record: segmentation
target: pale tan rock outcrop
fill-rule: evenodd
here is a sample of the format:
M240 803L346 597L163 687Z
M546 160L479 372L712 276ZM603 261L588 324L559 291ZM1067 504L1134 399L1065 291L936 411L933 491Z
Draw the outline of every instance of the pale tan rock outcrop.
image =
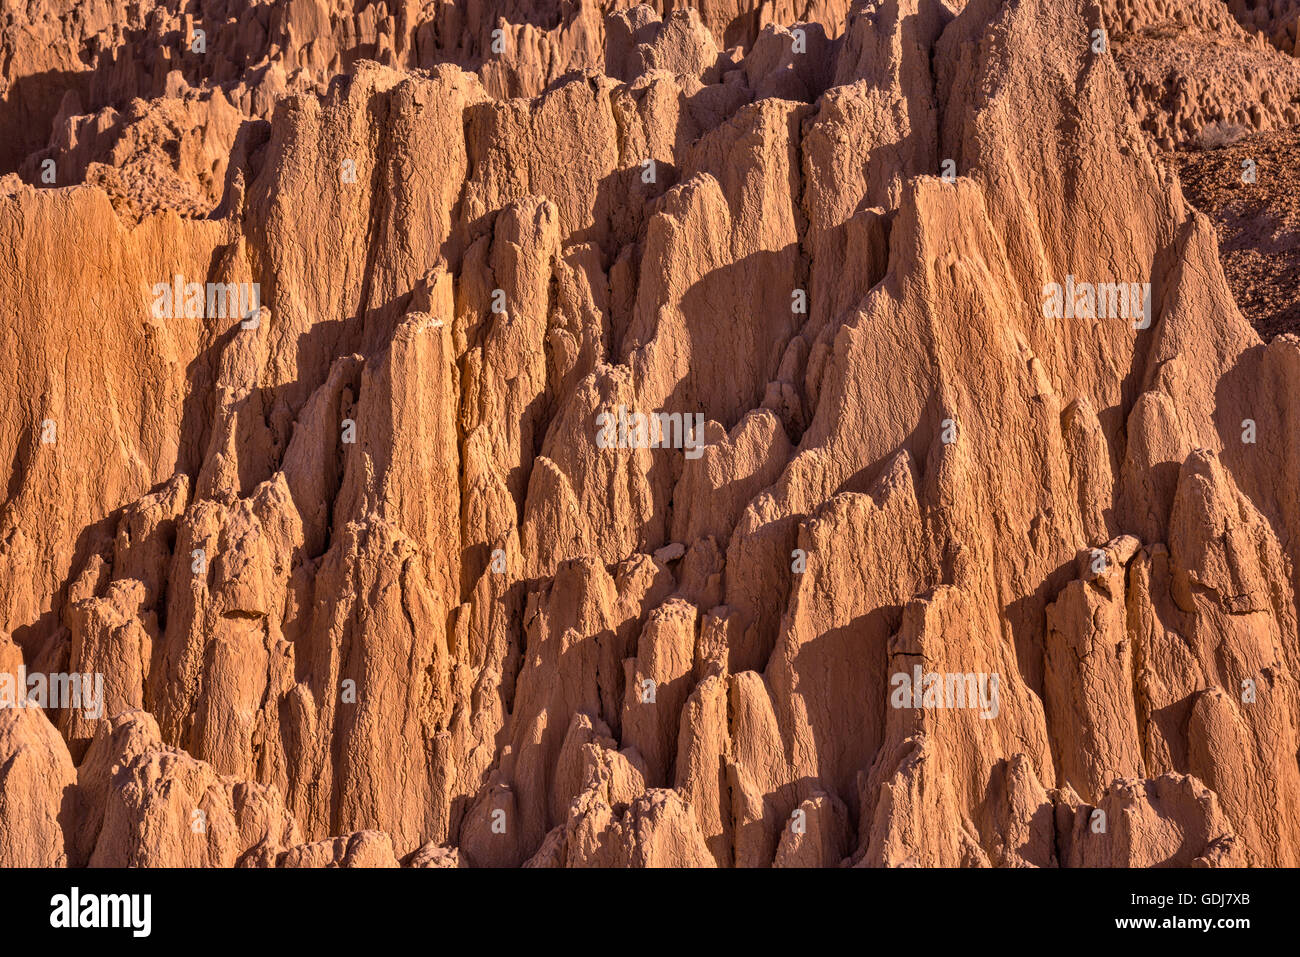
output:
M356 868L397 867L390 836L379 832L363 831L353 834L291 848L277 859L276 866L284 868Z
M61 867L70 864L67 833L75 826L76 770L61 738L39 709L0 708L0 816L0 867Z
M1063 864L1067 866L1134 867L1178 866L1207 867L1240 867L1246 865L1240 842L1218 806L1215 794L1190 775L1167 774L1143 781L1117 779L1109 788L1096 807L1074 807L1074 800L1058 804L1058 823L1062 836Z
M85 814L102 813L102 823L88 862L93 867L202 866L234 866L247 856L260 857L265 851L298 843L299 829L275 787L219 776L212 767L179 750L162 744L152 719L140 712L126 712L115 721L113 733L96 739L110 756L87 755L86 762L97 768L109 762L100 805L85 793ZM93 779L82 788L95 788L94 797L101 795Z

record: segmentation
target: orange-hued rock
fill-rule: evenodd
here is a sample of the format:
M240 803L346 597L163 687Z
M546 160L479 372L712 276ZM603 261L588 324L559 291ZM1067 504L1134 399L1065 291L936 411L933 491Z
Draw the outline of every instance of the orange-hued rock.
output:
M1233 298L1211 219L1190 205L1161 150L1207 148L1236 133L1295 125L1296 68L1285 23L1210 0L892 0L634 5L626 2L440 4L406 8L298 0L289 4L74 4L76 17L30 3L0 29L0 381L0 459L8 468L0 517L0 865L294 867L1294 866L1300 862L1300 492L1300 337L1262 338ZM1225 79L1232 65L1261 65L1241 90Z
M0 867L56 867L70 864L68 831L76 826L74 797L78 772L56 730L39 709L0 709L0 809L5 823L0 826Z
M1107 32L1140 122L1164 150L1185 147L1219 148L1254 132L1300 124L1300 65L1295 58L1295 30L1300 21L1300 7L1291 0L1293 11L1289 19L1281 16L1277 27L1252 15L1263 11L1247 11L1243 0L1106 0L1102 4ZM1275 2L1268 5L1275 9L1285 4Z
M79 813L100 822L87 863L93 867L202 866L233 866L277 848L297 844L299 829L275 787L221 776L209 765L160 742L156 723L144 712L123 712L112 721L112 731L99 733L79 772Z

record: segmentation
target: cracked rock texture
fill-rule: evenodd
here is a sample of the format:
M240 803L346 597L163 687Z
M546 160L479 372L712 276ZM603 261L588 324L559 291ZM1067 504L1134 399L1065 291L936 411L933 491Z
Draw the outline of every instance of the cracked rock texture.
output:
M100 0L7 7L0 28L0 464L0 673L102 674L102 709L0 707L0 865L343 867L608 866L1294 866L1300 863L1300 492L1300 337L1260 338L1225 278L1214 224L1191 204L1159 150L1192 144L1219 119L1266 130L1298 122L1287 21L1244 4L1060 0L863 0L839 2L348 4L318 0L128 4ZM1149 320L1044 310L1044 286L1071 282L1149 284ZM258 283L249 314L159 314L154 286ZM973 676L964 707L895 696L898 677ZM618 416L666 414L664 443L619 443ZM1270 64L1228 109L1222 71L1231 56Z
M1300 125L1300 65L1295 58L1271 47L1262 35L1244 30L1221 0L1107 0L1105 20L1116 61L1124 75L1140 123L1156 140L1161 149L1213 148L1229 144L1249 134ZM1291 25L1300 20L1300 2Z

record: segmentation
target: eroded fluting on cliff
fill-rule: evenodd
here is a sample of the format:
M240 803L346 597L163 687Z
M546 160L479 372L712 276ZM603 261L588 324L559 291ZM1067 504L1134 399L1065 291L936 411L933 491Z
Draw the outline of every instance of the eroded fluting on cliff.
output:
M0 530L0 671L103 676L101 708L0 708L0 864L280 866L1008 866L1295 865L1300 848L1296 491L1299 341L1262 342L1232 301L1211 227L1156 159L1111 52L1093 43L1102 12L1076 0L861 0L844 17L736 27L740 13L630 10L520 26L515 44L594 23L570 72L541 55L492 66L489 26L440 21L435 38L400 21L362 62L290 42L305 72L227 143L208 218L114 206L96 185L42 191L10 181L0 202L5 265L0 459L11 464ZM189 283L259 289L250 309L185 312ZM480 62L434 63L412 53L452 36Z

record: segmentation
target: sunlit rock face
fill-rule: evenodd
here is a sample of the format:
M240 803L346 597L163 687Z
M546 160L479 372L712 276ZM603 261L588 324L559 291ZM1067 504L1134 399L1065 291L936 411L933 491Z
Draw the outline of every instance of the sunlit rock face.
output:
M805 3L430 5L432 20L377 4L279 3L30 4L0 31L0 464L0 866L1293 866L1299 863L1300 338L1262 335L1238 306L1248 271L1225 278L1215 221L1187 200L1168 151L1233 147L1223 189L1262 190L1279 160L1251 145L1296 125L1297 70L1275 25L1221 3L887 0ZM1225 57L1267 65L1227 112L1220 74L1195 71ZM1166 57L1196 81L1173 92L1148 81Z

